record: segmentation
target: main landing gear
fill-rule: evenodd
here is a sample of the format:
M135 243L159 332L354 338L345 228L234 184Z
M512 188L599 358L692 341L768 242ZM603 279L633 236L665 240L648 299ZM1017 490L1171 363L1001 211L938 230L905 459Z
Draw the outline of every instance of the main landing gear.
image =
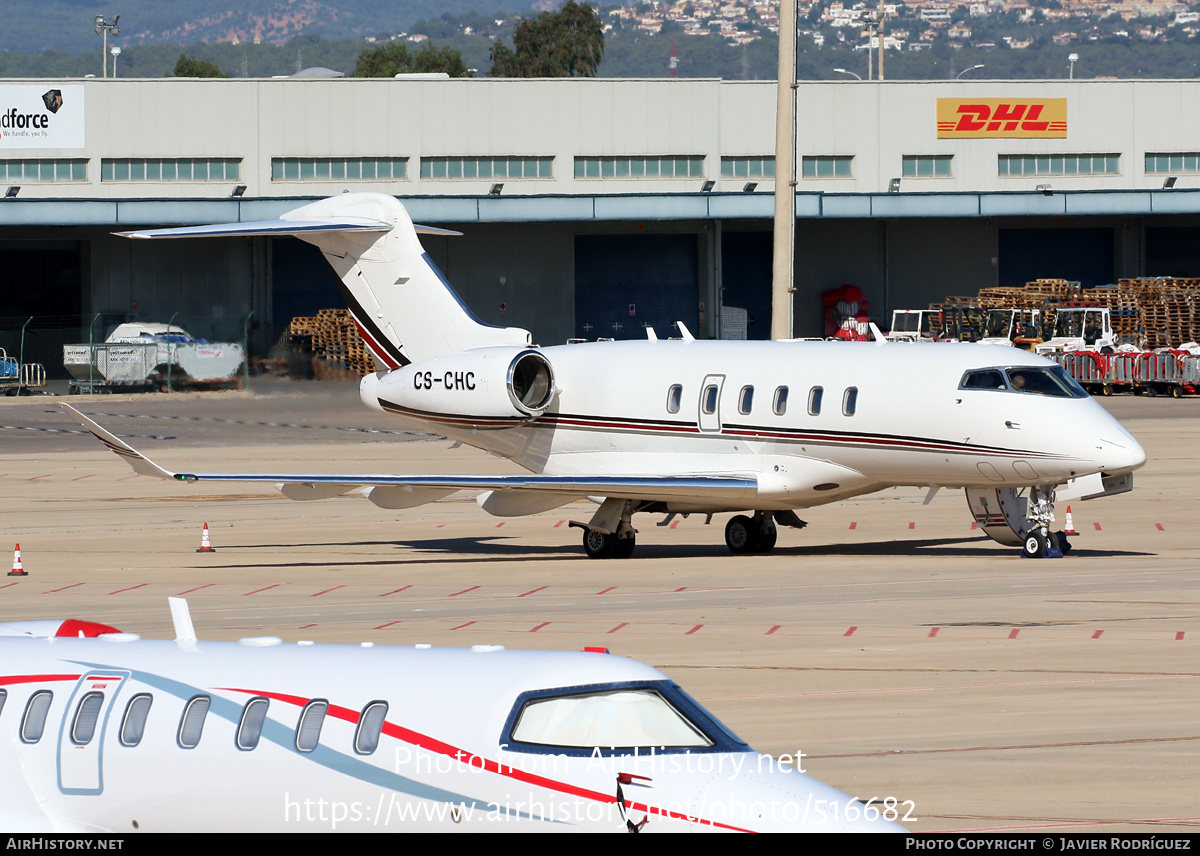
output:
M770 552L776 544L778 532L773 515L768 512L757 512L751 517L737 515L729 520L725 529L725 542L732 553L759 552L763 553Z
M610 498L605 500L587 524L570 520L569 526L583 529L582 541L584 550L589 558L598 559L616 558L621 559L628 558L633 554L636 544L636 529L632 527L633 502L629 500Z

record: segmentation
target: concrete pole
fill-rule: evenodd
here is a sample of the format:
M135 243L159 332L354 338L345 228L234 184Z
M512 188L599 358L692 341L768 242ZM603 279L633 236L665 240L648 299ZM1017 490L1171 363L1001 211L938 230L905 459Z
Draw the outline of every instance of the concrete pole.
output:
M781 0L779 15L779 51L777 85L777 124L775 168L774 249L773 258L771 339L793 338L793 274L796 213L795 77L796 25L796 0Z

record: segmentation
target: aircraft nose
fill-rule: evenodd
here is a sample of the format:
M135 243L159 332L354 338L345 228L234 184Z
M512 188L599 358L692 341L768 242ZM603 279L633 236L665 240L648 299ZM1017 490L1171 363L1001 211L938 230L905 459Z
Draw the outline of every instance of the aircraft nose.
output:
M1118 425L1115 430L1108 431L1099 437L1096 444L1099 451L1099 461L1104 472L1111 474L1128 473L1140 467L1146 462L1146 453L1140 443L1128 432Z

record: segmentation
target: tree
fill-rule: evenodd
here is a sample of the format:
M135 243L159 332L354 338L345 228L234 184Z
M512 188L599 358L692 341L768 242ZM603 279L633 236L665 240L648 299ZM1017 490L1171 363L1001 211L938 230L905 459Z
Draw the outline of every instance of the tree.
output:
M512 50L498 40L492 47L490 77L546 77L595 76L604 51L603 29L598 14L586 3L579 4L568 0L558 12L544 12L532 19L522 18L514 30Z
M403 43L392 42L377 48L366 48L360 51L353 77L393 77L397 74L410 73L445 73L452 77L469 77L470 73L459 52L449 47L436 49L430 44L415 52L410 52Z
M181 54L175 66L173 74L175 77L198 78L229 78L228 74L222 72L220 68L214 63L198 59L185 54Z

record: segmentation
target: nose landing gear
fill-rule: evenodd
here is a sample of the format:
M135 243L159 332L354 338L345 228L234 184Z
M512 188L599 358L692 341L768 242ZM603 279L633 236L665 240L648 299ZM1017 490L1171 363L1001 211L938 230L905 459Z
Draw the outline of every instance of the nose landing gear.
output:
M1023 489L1012 488L966 489L967 499L977 525L994 540L1002 544L1021 547L1023 558L1060 558L1070 552L1071 546L1062 532L1054 532L1051 528L1054 522L1054 493L1052 487L1031 486L1026 496Z

